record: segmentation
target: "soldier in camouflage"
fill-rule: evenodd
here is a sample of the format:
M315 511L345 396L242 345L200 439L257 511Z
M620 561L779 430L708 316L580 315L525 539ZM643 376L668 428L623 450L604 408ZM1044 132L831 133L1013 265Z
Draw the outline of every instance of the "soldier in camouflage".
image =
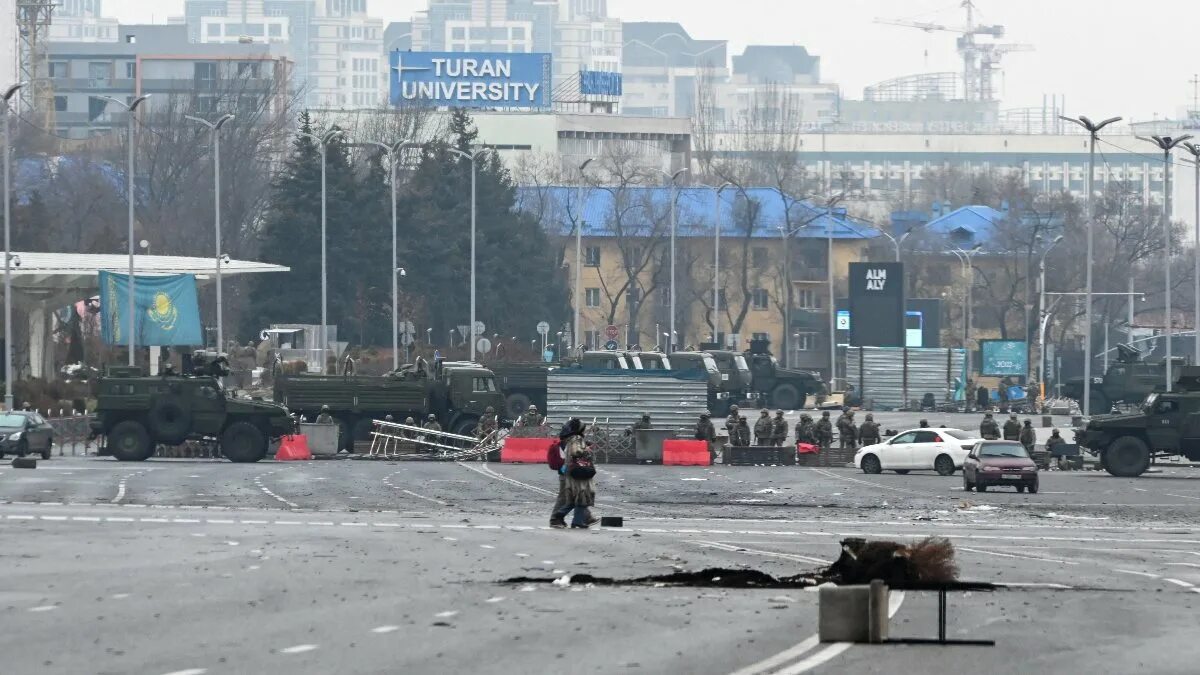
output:
M828 450L831 446L833 438L833 425L828 411L823 411L821 418L815 425L816 437L819 445L823 451Z
M525 414L518 420L518 426L527 429L536 429L542 426L544 422L544 417L540 415L536 405L530 405Z
M496 432L498 428L498 420L493 406L488 406L477 427L477 437L483 439Z
M777 410L773 423L773 444L776 446L785 446L789 430L788 425L785 419L783 410Z
M796 426L795 433L797 443L803 443L811 445L818 445L816 433L812 418L807 414L802 414L799 421Z
M769 416L769 412L765 409L760 411L760 416L754 426L754 437L756 446L768 446L773 444L773 424Z
M736 433L740 417L738 405L731 405L729 409L729 413L726 420L726 427L730 440L730 445L736 445L734 441L736 437Z

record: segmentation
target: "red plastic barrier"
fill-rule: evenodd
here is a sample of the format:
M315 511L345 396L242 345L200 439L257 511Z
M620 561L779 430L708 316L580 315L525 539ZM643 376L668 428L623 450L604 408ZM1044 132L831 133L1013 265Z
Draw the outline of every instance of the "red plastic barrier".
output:
M798 454L819 454L819 446L805 443L797 443L797 450Z
M501 463L518 463L545 464L550 446L558 442L556 438L521 438L507 437L501 450Z
M308 445L306 435L283 436L274 458L278 461L303 461L312 460L313 457Z
M663 444L663 464L675 466L711 466L711 456L708 448L708 444L703 441L687 440L666 440Z

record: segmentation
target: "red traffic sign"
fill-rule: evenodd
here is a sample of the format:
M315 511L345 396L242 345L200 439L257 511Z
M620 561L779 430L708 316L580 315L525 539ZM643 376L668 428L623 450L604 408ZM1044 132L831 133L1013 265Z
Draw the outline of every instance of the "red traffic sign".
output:
M619 334L619 328L615 325L608 325L605 330L605 336L610 340L614 340L618 338Z

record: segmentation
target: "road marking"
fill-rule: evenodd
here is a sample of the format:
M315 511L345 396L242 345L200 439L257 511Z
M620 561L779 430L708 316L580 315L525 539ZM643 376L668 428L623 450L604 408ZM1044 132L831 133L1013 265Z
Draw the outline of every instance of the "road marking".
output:
M1162 577L1160 575L1149 573L1130 570L1114 569L1113 571L1120 573L1139 576L1155 579L1159 579Z
M55 605L44 605L30 608L28 611L37 613L51 611L59 608Z
M70 519L74 521L91 522L101 522L101 517L79 516L75 516Z
M391 625L384 625L371 629L372 633L380 634L384 634L397 631L401 628L399 626Z
M1041 588L1064 589L1071 589L1075 587L1067 585L1055 583L1039 582L1005 582L997 585L1004 587L1021 588Z
M52 521L66 521L68 518L65 516L40 516L41 520Z
M303 644L285 648L280 650L280 653L285 654L298 654L316 650L319 645L311 644Z
M487 477L551 497L557 497L557 493L510 478L490 469L486 464L481 467L474 466L461 462L455 462L458 466L468 469ZM603 501L597 501L597 506L610 507L617 507L627 512L633 513L652 514L653 512L629 506L623 503Z
M211 524L235 524L236 521L229 519L206 519L206 523Z
M1165 563L1166 565L1171 566L1184 566L1196 568L1200 568L1200 564L1195 563L1181 562L1174 562L1170 563Z
M164 675L203 675L208 672L206 669L188 669L184 670L174 671L166 674Z
M960 546L958 546L958 550L1007 558L1021 559L1070 565L1077 565L1080 563L1060 559L1048 558L1033 556L1004 553Z
M830 561L808 556L755 549L729 544L723 542L701 541L699 544L707 548L714 548L723 551L778 558L816 564L828 565L832 562Z
M277 494L263 484L262 478L271 475L276 471L272 471L259 475L253 479L253 483L263 492L270 497L292 509L299 509L299 505Z
M1167 496L1192 500L1200 501L1200 497L1187 496L1169 493L1161 493Z
M1163 580L1181 587L1186 588L1192 588L1195 586L1190 583L1185 581L1172 578L1165 578L1164 576Z
M924 497L929 496L928 493L924 493L906 489L892 487L868 481L842 476L822 469L810 468L806 471L811 471L835 479L867 486L874 488L881 489Z
M432 498L421 495L406 489L402 489L401 492L413 497L430 502L440 505L445 506L450 506L447 502L442 501Z

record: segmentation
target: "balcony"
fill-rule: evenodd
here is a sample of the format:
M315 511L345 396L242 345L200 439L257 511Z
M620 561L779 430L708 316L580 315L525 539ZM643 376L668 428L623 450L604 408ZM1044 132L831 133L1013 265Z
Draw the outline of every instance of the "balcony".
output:
M793 263L791 273L791 280L794 282L823 282L827 281L828 275L828 270L825 266L819 267L814 267L802 264L797 264Z

